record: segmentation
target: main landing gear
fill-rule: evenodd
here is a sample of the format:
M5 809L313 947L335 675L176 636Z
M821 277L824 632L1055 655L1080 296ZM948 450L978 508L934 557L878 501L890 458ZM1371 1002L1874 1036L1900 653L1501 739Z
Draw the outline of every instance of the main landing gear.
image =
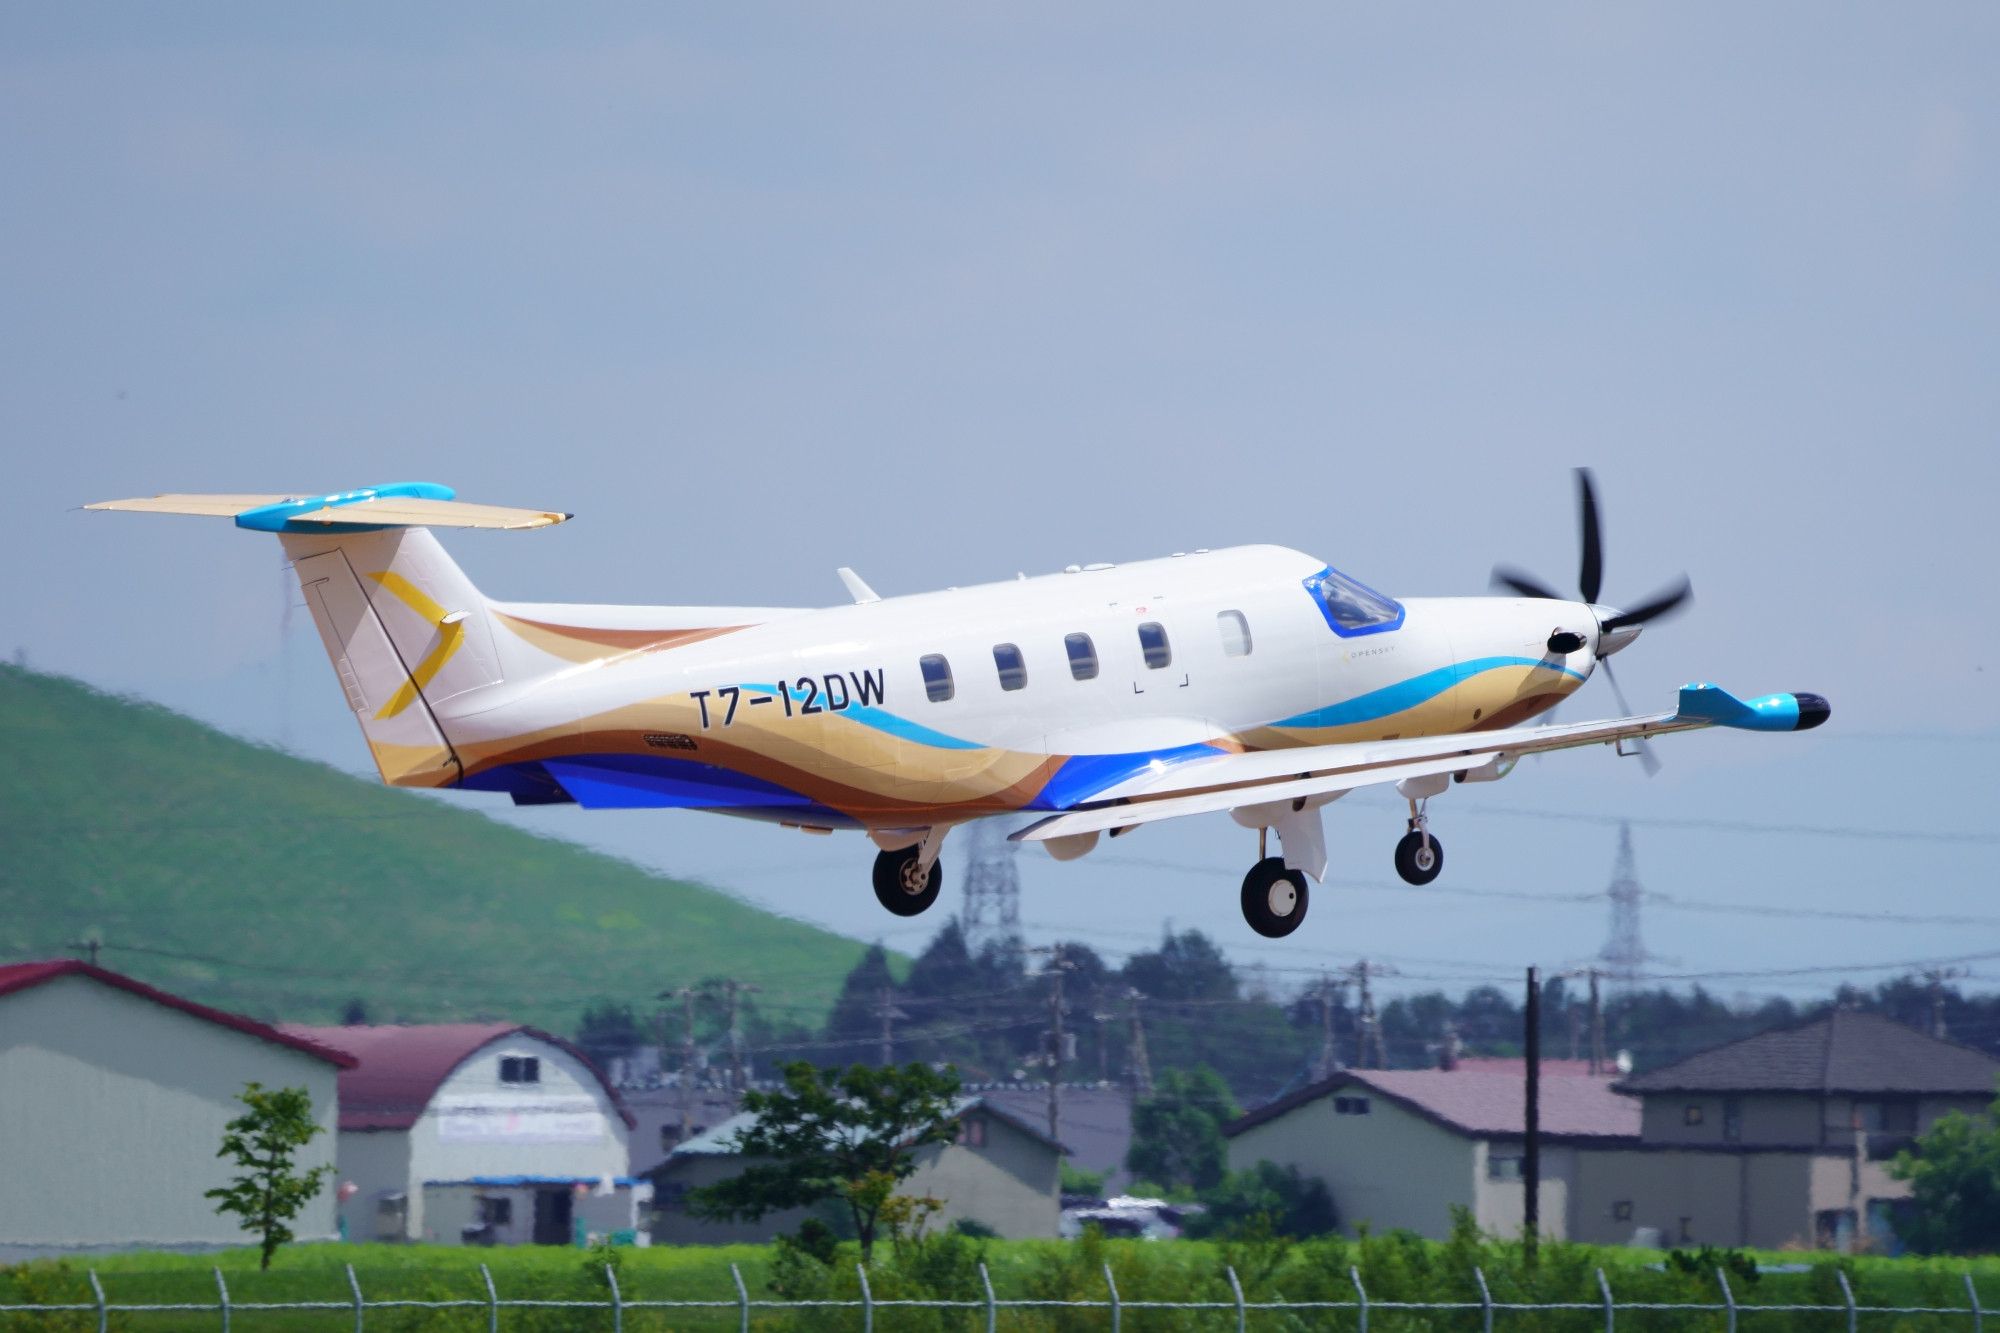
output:
M1266 938L1281 938L1289 935L1302 923L1307 913L1309 898L1306 875L1301 871L1287 869L1283 857L1265 857L1257 862L1246 875L1241 889L1241 909L1252 930Z
M933 905L939 896L943 877L941 863L934 857L925 863L922 843L902 849L878 852L873 871L873 889L881 905L894 915L906 917L919 915Z
M1411 799L1408 831L1396 846L1394 857L1395 865L1400 877L1410 884L1419 886L1431 884L1441 873L1443 862L1442 845L1428 830L1425 800Z

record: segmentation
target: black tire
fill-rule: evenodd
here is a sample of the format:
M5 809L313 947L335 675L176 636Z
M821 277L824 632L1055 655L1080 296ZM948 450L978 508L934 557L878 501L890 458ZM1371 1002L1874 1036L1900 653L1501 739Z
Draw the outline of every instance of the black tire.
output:
M1294 932L1305 918L1309 903L1307 882L1302 872L1286 869L1283 858L1271 857L1259 862L1247 873L1242 885L1241 908L1246 921L1254 932L1267 938L1282 938Z
M1434 835L1429 836L1427 848L1424 834L1412 829L1397 844L1394 857L1397 872L1407 883L1419 886L1428 885L1438 878L1444 863L1444 856L1441 843Z
M940 895L943 876L941 861L934 861L926 881L919 887L912 887L917 875L919 849L913 846L902 850L879 852L874 866L873 883L876 896L883 907L893 914L902 917L918 916L932 906Z

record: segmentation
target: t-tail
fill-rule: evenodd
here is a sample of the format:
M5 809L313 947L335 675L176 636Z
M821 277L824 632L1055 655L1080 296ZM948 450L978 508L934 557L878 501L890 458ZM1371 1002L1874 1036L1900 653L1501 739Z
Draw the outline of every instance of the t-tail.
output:
M326 496L169 495L91 504L85 508L227 516L242 528L276 533L296 571L308 607L385 784L424 787L453 785L464 769L439 720L441 708L460 696L499 685L509 677L509 665L490 605L427 529L432 526L501 529L544 527L566 520L569 514L462 503L450 488L430 483L400 483Z

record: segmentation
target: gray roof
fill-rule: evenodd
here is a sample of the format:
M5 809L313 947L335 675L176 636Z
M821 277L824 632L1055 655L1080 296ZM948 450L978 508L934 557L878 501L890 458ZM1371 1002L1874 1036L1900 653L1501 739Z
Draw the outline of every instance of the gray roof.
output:
M1994 1096L2000 1061L1977 1050L1931 1037L1883 1016L1837 1009L1823 1017L1798 1025L1769 1031L1693 1055L1674 1064L1620 1082L1619 1090L1638 1094L1696 1092L1789 1092L1823 1094Z
M697 1156L732 1156L736 1154L739 1136L755 1121L755 1112L744 1111L731 1117L675 1147L668 1155L668 1160ZM984 1096L961 1096L955 1099L951 1114L957 1117L982 1106L991 1115L1035 1139L1063 1152L1063 1145L1048 1137L1043 1129L1026 1122L1006 1108L995 1104Z

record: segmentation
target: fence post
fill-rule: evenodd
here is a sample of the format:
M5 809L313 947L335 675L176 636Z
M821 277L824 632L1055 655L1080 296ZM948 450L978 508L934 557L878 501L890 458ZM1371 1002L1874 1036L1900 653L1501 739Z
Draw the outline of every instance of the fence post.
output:
M732 1262L730 1269L738 1293L740 1316L740 1333L750 1333L750 1305L748 1292L738 1266Z
M1603 1299L1605 1314L1605 1333L1615 1333L1615 1302L1604 1271L1600 1266L1596 1273Z
M1727 1333L1737 1333L1737 1311L1731 1288L1724 1269L1719 1266L1716 1269L1716 1276L1724 1298L1727 1312Z
M614 1333L622 1333L623 1326L622 1315L623 1305L621 1293L613 1265L606 1262L605 1272L611 1295L611 1304L614 1317L613 1323Z
M97 1303L97 1325L98 1333L107 1333L108 1323L108 1313L105 1292L93 1268L86 1271ZM1968 1286L1971 1279L1968 1274Z
M229 1333L231 1321L230 1301L227 1286L219 1267L215 1267L213 1271L219 1292L219 1307L221 1315L221 1327L224 1333Z
M1482 1333L1492 1333L1493 1325L1493 1303L1489 1287L1482 1270L1479 1266L1475 1266L1474 1272L1482 1299L1483 1314Z
M1359 1333L1366 1333L1369 1325L1369 1301L1357 1266L1350 1266L1350 1277L1358 1297L1358 1325Z
M483 1262L479 1266L489 1297L489 1333L498 1333L499 1306L496 1287L487 1264Z
M1232 1266L1226 1266L1225 1270L1236 1301L1237 1320L1236 1325L1237 1333L1245 1333L1246 1319L1245 1296L1237 1275Z
M995 1293L985 1262L979 1263L979 1271L986 1298L986 1333L996 1333L997 1323L997 1314Z
M364 1301L353 1266L350 1262L345 1267L353 1299L355 1319L355 1333L363 1333L364 1317Z
M1109 1295L1110 1325L1111 1333L1120 1333L1122 1326L1122 1302L1108 1261L1103 1267L1103 1271Z
M859 1280L863 1309L863 1333L873 1333L873 1310L872 1295L865 1264L857 1263L856 1267Z
M1846 1302L1848 1315L1848 1333L1857 1333L1858 1323L1858 1316L1855 1297L1845 1271L1836 1267L1836 1274Z
M1963 1276L1973 1317L1974 1333L1983 1333L1983 1313L1972 1274L1969 1270Z

